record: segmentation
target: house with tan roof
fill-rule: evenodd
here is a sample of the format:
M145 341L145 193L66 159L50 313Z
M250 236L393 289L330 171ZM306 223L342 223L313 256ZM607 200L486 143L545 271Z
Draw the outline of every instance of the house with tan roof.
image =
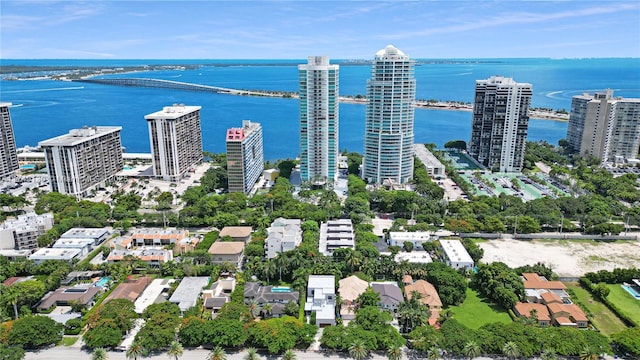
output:
M220 238L227 236L231 237L235 241L241 241L247 243L250 241L252 232L253 231L251 226L226 226L220 231L219 236Z
M239 267L241 265L245 243L241 241L234 241L230 242L220 241L215 241L211 246L208 251L212 256L212 262L215 264L232 263Z
M368 282L361 279L354 275L353 275L339 281L339 287L338 291L340 295L342 302L340 309L340 315L345 320L351 320L355 318L355 301L359 295L365 292L369 286Z

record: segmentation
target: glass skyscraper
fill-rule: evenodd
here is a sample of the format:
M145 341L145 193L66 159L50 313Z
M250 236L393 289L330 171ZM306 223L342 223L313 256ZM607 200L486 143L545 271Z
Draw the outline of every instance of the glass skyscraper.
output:
M376 53L372 67L371 78L367 83L367 100L364 141L363 176L368 182L381 184L386 181L397 184L407 183L413 175L414 111L416 84L414 73L415 62L402 52L390 45Z
M328 56L309 56L307 64L299 65L299 89L300 97L299 101L300 131L300 159L301 179L315 185L322 185L333 182L337 176L339 148L338 142L339 130L338 96L339 92L339 65L330 65Z

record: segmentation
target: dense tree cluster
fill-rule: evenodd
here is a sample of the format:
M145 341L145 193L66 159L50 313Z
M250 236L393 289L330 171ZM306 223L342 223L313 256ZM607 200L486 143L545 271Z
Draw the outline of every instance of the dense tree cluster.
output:
M454 355L470 357L474 357L484 354L503 354L509 357L513 357L511 351L517 349L517 357L530 358L539 354L544 351L560 356L578 356L586 350L597 355L611 352L609 341L604 335L593 331L582 331L574 328L562 327L539 327L517 321L509 324L495 323L487 324L474 331L461 324L456 320L451 318L444 321L439 332L425 327L421 327L413 331L409 336L411 340L410 345L419 351L428 352L431 347L438 347Z
M83 337L86 346L90 348L104 348L117 346L121 341L126 332L132 329L134 325L134 321L138 316L134 310L134 305L130 300L122 299L114 299L102 305L98 308L91 312L87 319L87 330Z
M5 337L6 345L13 346L18 346L25 349L35 349L58 343L62 338L63 326L46 316L27 316L10 322Z
M388 312L381 310L376 306L372 306L367 305L359 308L356 314L356 318L346 326L330 326L325 328L320 342L324 348L340 351L348 351L353 342L357 340L362 341L365 349L368 351L379 350L386 350L404 345L405 340L390 323L392 319L392 315Z
M516 302L520 301L524 299L524 286L522 280L515 271L502 262L495 262L490 264L486 264L480 263L477 267L477 271L473 274L472 281L472 286L476 289L483 295L499 304L506 309L511 309L515 306Z

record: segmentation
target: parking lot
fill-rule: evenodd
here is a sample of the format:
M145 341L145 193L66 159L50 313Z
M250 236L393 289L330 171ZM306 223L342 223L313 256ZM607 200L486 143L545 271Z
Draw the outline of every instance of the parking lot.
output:
M460 175L474 187L477 195L497 196L502 193L520 197L525 201L529 201L544 197L550 197L565 196L569 195L562 186L544 175L539 175L539 178L533 177L529 177L520 173L495 173L481 174L479 178L472 172L470 171ZM513 185L517 182L517 185Z

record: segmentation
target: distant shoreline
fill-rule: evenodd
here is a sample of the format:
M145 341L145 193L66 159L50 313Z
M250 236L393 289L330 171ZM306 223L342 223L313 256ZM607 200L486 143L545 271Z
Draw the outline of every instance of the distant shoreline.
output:
M192 69L201 65L191 65L187 67L180 65L157 65L153 66L105 67L107 68L92 67L82 67L76 68L69 73L49 74L39 74L35 77L33 73L26 77L16 77L8 76L2 80L12 80L16 81L31 80L44 80L71 81L91 78L96 76L122 74L142 72L151 72L155 70L164 70L168 69L181 70ZM432 110L461 111L470 112L474 110L471 104L459 101L423 100L417 100L414 108ZM228 89L227 94L245 96L291 98L295 99L300 98L298 94L294 92L255 90L233 89ZM569 121L569 114L537 109L530 109L530 118L535 119L565 122ZM354 96L341 96L338 102L353 104L366 105L367 99L360 95ZM46 70L55 71L60 71L62 67L51 67ZM39 67L19 67L23 70L34 70ZM358 64L358 61L351 64ZM234 66L225 64L224 66Z

